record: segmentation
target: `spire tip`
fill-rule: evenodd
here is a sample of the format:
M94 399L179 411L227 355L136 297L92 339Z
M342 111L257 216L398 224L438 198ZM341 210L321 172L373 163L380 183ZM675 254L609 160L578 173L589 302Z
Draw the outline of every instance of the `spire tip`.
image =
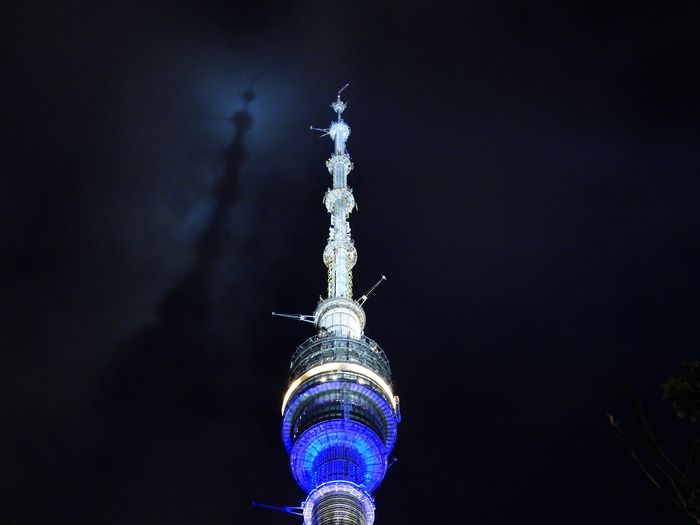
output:
M335 101L331 105L331 106L338 116L339 121L342 115L341 114L347 107L347 103L342 101L340 97L342 92L351 85L347 83L337 91L337 97Z

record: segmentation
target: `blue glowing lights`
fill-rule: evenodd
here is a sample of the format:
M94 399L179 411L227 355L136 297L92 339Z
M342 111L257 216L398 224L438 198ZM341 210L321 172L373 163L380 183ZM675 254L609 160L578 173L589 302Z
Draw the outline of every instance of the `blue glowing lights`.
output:
M290 461L293 474L298 484L307 492L326 482L345 480L364 487L369 493L376 488L384 477L387 467L387 450L381 439L364 425L348 420L330 420L316 424L305 431L295 443L290 456Z
M329 375L338 377L339 374L328 374L305 382L298 390L286 408L282 426L282 438L288 452L291 452L294 440L303 429L303 419L307 419L312 408L320 406L327 406L343 402L352 404L352 409L348 415L351 419L358 411L366 413L365 424L372 415L375 423L375 432L383 438L385 445L388 450L392 449L396 441L398 421L397 415L381 389L373 385L371 381L358 376L349 374L345 377L329 380ZM326 419L332 419L327 409ZM338 418L346 417L345 410Z

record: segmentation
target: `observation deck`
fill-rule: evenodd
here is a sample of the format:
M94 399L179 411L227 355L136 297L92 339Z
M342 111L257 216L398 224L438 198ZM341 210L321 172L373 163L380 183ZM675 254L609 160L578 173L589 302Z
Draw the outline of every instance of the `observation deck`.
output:
M389 361L382 349L375 341L364 335L358 338L347 336L338 336L319 334L311 337L299 346L292 357L290 365L290 381L294 381L305 372L314 367L329 362L341 362L356 363L371 370L384 379L389 384L391 380L391 370Z

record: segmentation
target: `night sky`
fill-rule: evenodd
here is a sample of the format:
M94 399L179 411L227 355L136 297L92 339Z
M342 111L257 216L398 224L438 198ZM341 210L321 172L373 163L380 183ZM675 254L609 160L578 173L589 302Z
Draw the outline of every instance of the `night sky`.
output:
M250 501L297 506L305 496L292 479L280 434L280 405L292 352L314 329L308 324L270 317L270 312L312 313L327 281L321 257L330 220L320 199L331 181L324 165L333 145L308 126L326 127L334 115L328 105L345 82L354 170L349 179L360 209L350 217L359 258L354 275L357 296L384 274L389 278L366 303L367 332L390 357L403 414L393 465L376 496L378 524L690 524L644 480L606 423L606 412L628 418L627 382L636 390L672 456L681 458L695 428L675 419L658 386L698 354L700 278L700 4L693 2L549 2L508 0L484 2L202 2L16 2L3 8L2 159L0 186L2 291L0 295L0 525L56 524L301 524L300 518L250 507Z

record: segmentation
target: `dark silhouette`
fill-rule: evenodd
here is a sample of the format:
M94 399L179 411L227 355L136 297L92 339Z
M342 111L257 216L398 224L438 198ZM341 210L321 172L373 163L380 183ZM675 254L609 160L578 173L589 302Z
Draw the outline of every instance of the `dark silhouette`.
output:
M232 117L235 130L233 140L225 152L225 172L213 189L214 205L210 219L196 242L194 258L191 267L179 285L167 292L157 306L157 320L130 340L118 351L111 365L96 407L101 425L98 443L100 460L96 466L96 479L109 504L103 510L114 523L138 523L149 518L129 514L131 508L145 509L161 489L176 494L172 505L182 520L191 511L190 519L201 517L203 500L192 487L169 486L182 481L167 476L169 465L190 463L192 457L198 457L200 462L226 461L227 447L202 452L203 442L207 440L206 429L216 421L225 421L229 413L222 404L226 396L220 392L225 377L233 376L236 368L235 358L212 350L227 337L209 322L212 309L211 290L221 285L213 275L212 269L217 260L233 252L228 227L232 211L240 196L240 171L247 158L245 139L253 120L248 108L255 95L250 88L243 93L246 106ZM186 493L193 503L177 497ZM168 516L162 516L153 523L168 520ZM216 483L212 478L201 483ZM193 478L197 471L193 466Z
M664 496L674 503L693 523L700 524L700 476L698 470L698 458L700 450L700 439L695 428L691 434L694 438L689 450L682 455L681 447L661 443L649 419L642 403L629 386L629 390L634 410L634 417L632 421L623 424L612 415L608 415L609 422L621 444L637 465L644 477ZM700 416L700 360L683 364L683 371L680 375L672 377L662 385L665 399L670 401L678 418L687 420L692 424L696 424Z

